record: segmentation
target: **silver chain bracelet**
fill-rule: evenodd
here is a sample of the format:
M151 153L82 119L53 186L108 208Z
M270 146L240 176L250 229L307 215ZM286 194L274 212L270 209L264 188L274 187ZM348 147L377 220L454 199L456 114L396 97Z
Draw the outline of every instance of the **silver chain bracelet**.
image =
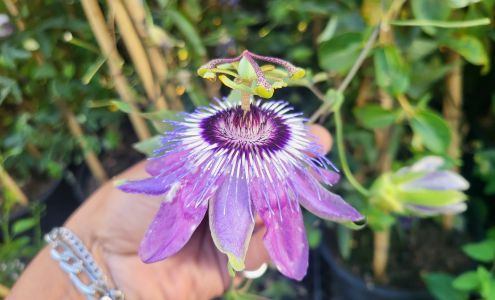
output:
M89 252L78 237L69 229L62 227L52 229L49 233L45 235L45 239L51 246L51 257L58 262L62 270L68 274L72 282L81 293L85 295L88 300L124 300L124 295L120 290L112 288L108 285L106 278L100 268L99 268Z

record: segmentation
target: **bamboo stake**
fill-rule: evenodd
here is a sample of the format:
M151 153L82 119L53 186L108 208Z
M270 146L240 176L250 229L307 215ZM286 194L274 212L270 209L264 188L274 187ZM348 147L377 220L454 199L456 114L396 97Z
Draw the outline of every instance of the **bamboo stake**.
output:
M388 262L390 238L390 233L388 228L381 231L374 231L374 243L373 262L372 262L374 278L379 282L384 282L386 279L386 270ZM386 172L390 170L392 161L387 147L390 136L390 128L381 129L375 130L375 138L377 147L379 152L378 165L378 171L381 173ZM393 100L385 91L379 91L381 106L385 108L391 108L393 105Z
M24 206L28 204L28 198L25 194L16 183L12 177L6 171L0 163L0 181L7 190L11 192L19 203Z
M112 37L107 28L103 14L97 0L80 0L93 32L100 47L105 57L106 57L110 72L114 80L117 91L124 102L125 102L130 106L132 111L129 115L130 120L139 139L144 140L150 138L150 133L144 120L140 115L137 107L134 101L135 96L129 85L128 81L121 72L121 68L123 61L119 54L115 45L112 41Z
M125 8L120 0L108 0L107 2L115 13L116 21L121 33L124 42L139 76L143 85L148 98L159 107L167 110L167 105L164 98L161 94L160 88L157 82L154 80L152 70L144 47L138 35L130 17Z
M85 143L83 130L70 109L66 107L62 101L57 101L57 105L62 109L63 114L69 122L69 129L72 135L74 135L79 142L84 155L85 161L92 173L97 179L101 183L107 180L106 174L95 152L86 148ZM18 10L14 3L10 0L5 0L5 3L10 14L17 18L17 24L20 31L25 30L25 25L22 19L18 15ZM42 54L38 52L34 52L33 56L38 64L43 64L44 60ZM41 155L33 145L29 144L27 146L28 151L35 155ZM26 200L27 204L27 197L24 196Z
M68 123L68 126L71 133L77 140L83 152L84 158L91 172L95 177L100 184L102 184L108 180L108 177L97 156L94 152L89 149L87 142L84 135L83 131L76 118L72 111L61 101L57 101L57 104L60 108L62 112Z
M445 81L446 87L446 93L443 102L443 113L452 131L452 140L448 150L448 155L454 159L459 159L461 155L462 134L460 131L460 124L462 116L462 105L463 99L462 95L463 91L462 74L462 62L459 54L449 50L448 57L448 61L453 67L451 72L447 76ZM451 230L454 226L455 216L451 214L442 215L442 222L444 229Z
M9 13L16 19L15 21L19 31L24 31L25 29L25 25L21 18L19 16L19 12L14 2L10 0L4 0L4 3Z
M183 105L180 99L176 94L174 85L167 80L168 70L166 61L157 46L145 42L145 49L151 62L152 69L157 79L157 84L164 87L165 93L172 109L180 111L184 109ZM138 0L124 0L125 6L129 15L133 21L136 29L142 41L151 41L149 34L150 31L147 25L145 11L142 3ZM157 107L160 109L166 109L162 102L157 102Z
M386 267L388 262L388 258L390 241L390 232L388 228L386 230L374 232L374 248L373 267L373 271L375 279L380 282L384 281L386 277Z
M0 297L5 298L7 297L10 292L10 289L2 284L0 284Z
M374 232L374 243L373 264L372 262L374 276L377 281L382 282L386 281L386 269L388 262L390 239L390 229L387 228L382 231L378 231ZM389 171L391 167L392 161L387 148L388 140L390 137L390 128L380 129L375 131L375 135L379 152L378 169L381 173ZM391 29L388 25L388 20L392 20L399 12L406 0L394 0L390 6L382 21L385 26L380 26L379 41L384 44L393 43L394 39L393 33ZM381 89L379 92L381 106L385 108L392 108L394 102L390 95Z

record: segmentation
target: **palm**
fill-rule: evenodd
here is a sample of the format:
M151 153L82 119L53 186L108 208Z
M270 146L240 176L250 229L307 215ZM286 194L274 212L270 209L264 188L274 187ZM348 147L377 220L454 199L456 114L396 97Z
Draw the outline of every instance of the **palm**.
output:
M89 225L93 228L92 249L97 256L97 260L105 262L106 271L118 287L129 287L124 289L127 299L168 299L177 298L177 295L187 295L186 298L203 299L210 299L221 294L228 284L227 263L226 257L217 250L211 238L208 227L207 220L198 228L189 242L179 253L163 261L151 264L143 264L138 255L139 244L158 209L161 201L160 197L152 197L143 195L129 194L119 191L112 184L108 183L90 197L69 223L83 223L87 219L99 220ZM141 178L147 175L144 169L144 164L140 163L119 175L116 179L124 178L128 179ZM254 251L259 258L252 259L254 266L259 265L259 260L265 260L264 251ZM261 239L261 230L257 235L258 245Z

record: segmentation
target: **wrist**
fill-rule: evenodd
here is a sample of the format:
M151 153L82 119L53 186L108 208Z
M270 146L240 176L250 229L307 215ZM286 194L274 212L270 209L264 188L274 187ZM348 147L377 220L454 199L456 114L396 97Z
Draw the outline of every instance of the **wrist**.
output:
M82 240L73 232L69 229L65 227L51 229L53 230L45 236L51 247L51 255L54 261L58 263L60 268L64 271L72 283L82 295L90 298L97 297L107 297L110 299L123 299L122 293L110 284L108 278L101 267L103 260L96 260L96 256L101 259L100 251L92 251L84 245ZM91 247L95 250L99 248Z

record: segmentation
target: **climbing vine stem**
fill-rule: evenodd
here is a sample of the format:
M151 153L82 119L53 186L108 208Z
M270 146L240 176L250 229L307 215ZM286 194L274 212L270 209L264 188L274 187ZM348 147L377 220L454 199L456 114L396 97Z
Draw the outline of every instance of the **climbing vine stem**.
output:
M363 185L361 185L351 172L347 159L345 149L343 135L343 125L342 118L340 110L336 110L334 113L334 117L336 129L336 136L337 146L339 158L344 174L350 183L359 193L365 197L369 197L370 193Z

